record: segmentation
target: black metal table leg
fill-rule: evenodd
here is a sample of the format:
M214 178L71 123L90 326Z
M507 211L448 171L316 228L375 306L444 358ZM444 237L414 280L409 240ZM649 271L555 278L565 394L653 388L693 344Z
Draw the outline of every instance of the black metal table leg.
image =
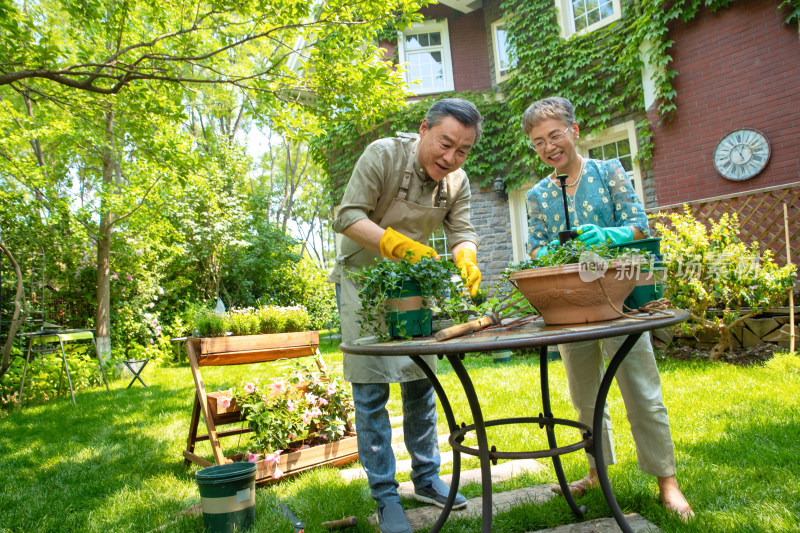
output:
M569 484L566 478L559 455L553 455L552 459L555 472L564 497L572 511L578 518L582 518L588 509L584 506L578 506L569 489ZM548 369L547 346L540 347L540 376L542 397L543 413L541 416L545 419L553 419L553 414L551 410L549 391L549 378ZM553 424L545 425L549 448L552 449L558 448Z
M482 496L482 533L491 533L491 525L493 517L491 471L491 459L485 424L477 395L470 377L465 368L462 361L464 354L448 354L447 358L461 382L470 407L476 434L481 472Z
M449 429L451 433L458 428L453 411L445 391L436 375L424 361L420 356L411 356L411 358L419 367L430 381L433 387L441 405L447 421ZM461 464L461 453L453 448L453 472L451 477L450 490L449 494L442 511L439 517L429 531L429 533L437 533L444 525L452 509L458 489L460 480Z
M615 519L623 533L632 533L632 529L625 518L616 500L611 487L603 455L602 438L604 411L610 386L619 367L633 346L641 335L641 333L636 333L628 336L612 358L604 375L597 393L592 427L593 434L597 436L594 440L594 450L595 466L597 470L599 482L605 498Z

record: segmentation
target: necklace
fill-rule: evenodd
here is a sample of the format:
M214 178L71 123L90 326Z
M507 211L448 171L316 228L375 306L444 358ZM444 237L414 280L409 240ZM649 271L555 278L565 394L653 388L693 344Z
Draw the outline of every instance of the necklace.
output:
M579 172L577 177L571 184L565 183L565 187L576 187L581 181L585 166L585 158L581 157L581 164ZM577 192L577 188L572 195L566 194L569 205L574 216L577 222L577 211L575 205L575 199L573 194ZM557 172L554 169L552 181L557 176ZM560 184L556 186L560 186Z
M565 187L570 188L568 187L573 187L577 186L580 181L581 181L585 165L585 158L579 156L581 160L581 164L580 169L578 175L572 183L565 183ZM558 183L557 178L557 171L554 169L552 176L550 179L560 187L560 183Z

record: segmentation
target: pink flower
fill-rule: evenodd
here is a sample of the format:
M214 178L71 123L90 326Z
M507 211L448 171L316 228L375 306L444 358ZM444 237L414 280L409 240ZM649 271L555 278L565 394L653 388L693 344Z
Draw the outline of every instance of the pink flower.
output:
M312 405L316 403L318 397L312 393L310 392L309 392L305 394L305 399L308 403Z
M230 406L231 402L230 398L226 397L221 397L218 403L221 408L226 409Z
M255 390L255 386L253 383L249 382L244 386L244 389L245 393L250 394L254 392Z
M308 424L309 422L313 417L313 416L307 409L301 416L304 424Z
M264 462L267 467L274 465L274 469L272 475L273 479L278 479L282 477L283 473L279 466L279 457L283 450L279 450L271 454L265 454Z
M334 384L328 384L325 389L327 394L330 396L332 396L336 391L336 385Z
M296 409L296 404L294 401L290 400L288 400L287 403L287 411L290 412L294 412Z
M318 418L318 417L322 416L322 414L321 410L317 407L316 406L312 408L311 412L311 416L314 418Z
M246 452L246 458L247 462L252 463L257 463L259 459L259 454L254 454L250 452Z
M116 281L117 279L118 281L118 274L115 272L113 272L111 278L112 276L112 279Z
M279 457L282 452L282 450L277 450L276 452L272 453L265 454L264 459L264 463L268 466L272 464L276 464L277 465L279 458Z
M286 391L286 387L284 381L280 380L272 383L271 388L271 393L272 397L278 397L283 395Z
M320 406L324 406L329 404L328 400L322 397L319 397L318 400L318 405Z
M127 281L132 281L132 276L129 274L127 274L126 277Z

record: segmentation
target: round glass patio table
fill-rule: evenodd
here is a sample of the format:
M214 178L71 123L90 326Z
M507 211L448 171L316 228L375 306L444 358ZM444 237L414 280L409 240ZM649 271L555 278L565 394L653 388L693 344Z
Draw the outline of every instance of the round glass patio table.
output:
M603 456L602 439L593 440L593 435L601 435L604 409L610 386L620 365L642 333L680 323L688 319L688 313L680 310L670 310L662 315L635 315L646 319L622 317L611 321L569 325L546 325L540 318L516 327L505 327L507 320L501 326L482 330L465 336L441 342L429 337L379 342L372 336L339 345L342 352L357 355L408 356L421 368L433 385L447 420L450 431L449 442L453 450L453 470L450 493L441 514L430 531L434 533L439 531L449 516L457 492L460 475L460 453L478 456L480 462L482 491L482 533L491 533L492 503L491 465L500 459L517 459L551 457L560 487L571 509L580 518L586 513L586 506L578 506L571 494L560 460L560 455L584 449L594 456L601 489L614 517L624 533L632 532L614 497ZM534 418L523 413L519 417L485 420L473 383L462 361L467 353L531 348L540 347L540 377L543 412ZM547 347L558 344L607 338L625 336L625 340L610 360L597 394L594 415L591 428L576 421L553 417L550 405L547 365ZM488 444L486 427L534 423L545 429L549 448L542 450L515 452L503 452ZM444 389L436 376L420 356L436 355L449 361L460 382L469 405L473 420L471 424L458 424ZM581 439L571 444L558 446L554 430L557 425L572 427L581 431ZM464 434L475 431L477 447L463 446Z

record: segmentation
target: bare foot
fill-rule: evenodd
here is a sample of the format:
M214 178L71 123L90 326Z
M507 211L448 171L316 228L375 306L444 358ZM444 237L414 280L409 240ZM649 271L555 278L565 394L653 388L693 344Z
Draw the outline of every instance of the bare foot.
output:
M658 483L661 500L668 511L676 513L683 522L687 523L695 517L693 510L682 493L674 476L668 477L658 477Z
M598 478L590 473L590 474L583 478L569 483L569 490L573 497L576 498L583 496L588 490L599 487L599 482ZM562 487L558 486L551 489L554 492L563 496Z

